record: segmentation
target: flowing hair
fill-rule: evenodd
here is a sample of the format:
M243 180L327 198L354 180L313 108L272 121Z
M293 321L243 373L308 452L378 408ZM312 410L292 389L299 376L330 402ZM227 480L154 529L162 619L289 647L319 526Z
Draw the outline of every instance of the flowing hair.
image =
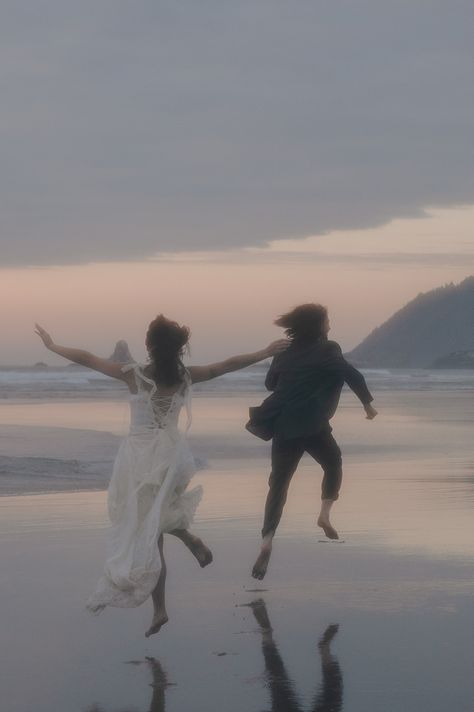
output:
M296 307L290 311L282 315L274 322L276 325L284 328L286 334L290 340L305 343L316 341L324 335L323 327L328 315L327 308L319 304L311 303L307 303Z
M158 383L168 386L176 385L183 380L184 368L182 359L190 338L190 329L186 326L181 326L176 322L168 319L160 314L149 325L146 336L146 346L150 357L153 379Z

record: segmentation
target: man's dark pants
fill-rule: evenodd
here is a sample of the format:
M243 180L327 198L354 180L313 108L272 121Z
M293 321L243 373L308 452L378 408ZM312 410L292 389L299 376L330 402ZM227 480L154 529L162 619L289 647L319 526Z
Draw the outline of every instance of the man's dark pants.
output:
M337 500L342 480L342 463L341 452L329 428L310 436L286 439L279 435L274 437L272 443L272 469L269 481L269 488L265 508L264 524L262 530L262 536L275 532L280 520L287 497L289 485L302 456L306 452L320 464L324 473L322 484L322 499Z

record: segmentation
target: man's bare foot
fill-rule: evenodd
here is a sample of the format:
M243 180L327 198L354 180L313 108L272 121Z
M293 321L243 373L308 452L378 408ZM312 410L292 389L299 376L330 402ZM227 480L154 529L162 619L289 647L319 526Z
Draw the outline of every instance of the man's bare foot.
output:
M321 517L319 517L317 521L317 525L322 528L326 536L330 539L336 540L340 538L336 530L332 526L328 520Z
M197 560L202 569L203 568L210 564L213 560L213 555L211 551L203 542L199 537L193 536L189 541L188 545L191 552Z
M322 636L318 644L320 648L327 646L329 646L331 642L337 633L339 628L339 624L330 624Z
M246 605L251 608L255 618L262 632L270 633L272 632L272 628L267 611L265 603L263 599L258 599L253 601Z
M168 617L166 612L159 612L154 615L150 628L146 631L145 635L147 638L159 632L162 626L168 622Z
M263 580L266 574L268 565L272 551L271 543L270 545L266 545L262 546L260 553L253 567L252 572L252 577L259 580Z

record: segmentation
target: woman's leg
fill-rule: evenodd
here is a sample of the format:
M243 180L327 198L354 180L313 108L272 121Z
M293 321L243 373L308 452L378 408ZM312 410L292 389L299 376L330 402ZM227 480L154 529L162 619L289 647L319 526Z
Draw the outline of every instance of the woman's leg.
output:
M158 633L161 628L168 620L165 604L165 591L166 575L167 571L163 548L163 535L160 535L158 542L161 564L161 569L158 581L156 586L152 593L153 609L153 617L151 625L147 632L145 634L147 638L154 634Z
M196 559L201 567L203 568L212 562L213 556L211 551L203 542L200 538L192 534L186 529L176 529L168 532L181 540L190 551Z
M166 702L165 697L165 690L169 685L166 673L157 659L153 657L145 657L151 670L153 678L151 685L153 691L149 709L149 712L165 712L165 706Z

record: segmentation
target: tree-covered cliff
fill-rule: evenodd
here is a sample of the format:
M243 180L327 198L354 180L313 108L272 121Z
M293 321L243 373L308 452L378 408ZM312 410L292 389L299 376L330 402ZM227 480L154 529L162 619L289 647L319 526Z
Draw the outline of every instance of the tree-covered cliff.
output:
M430 367L439 359L455 352L474 350L474 276L471 276L458 285L450 284L419 295L366 337L347 357L354 363L362 367L390 367L395 368Z

